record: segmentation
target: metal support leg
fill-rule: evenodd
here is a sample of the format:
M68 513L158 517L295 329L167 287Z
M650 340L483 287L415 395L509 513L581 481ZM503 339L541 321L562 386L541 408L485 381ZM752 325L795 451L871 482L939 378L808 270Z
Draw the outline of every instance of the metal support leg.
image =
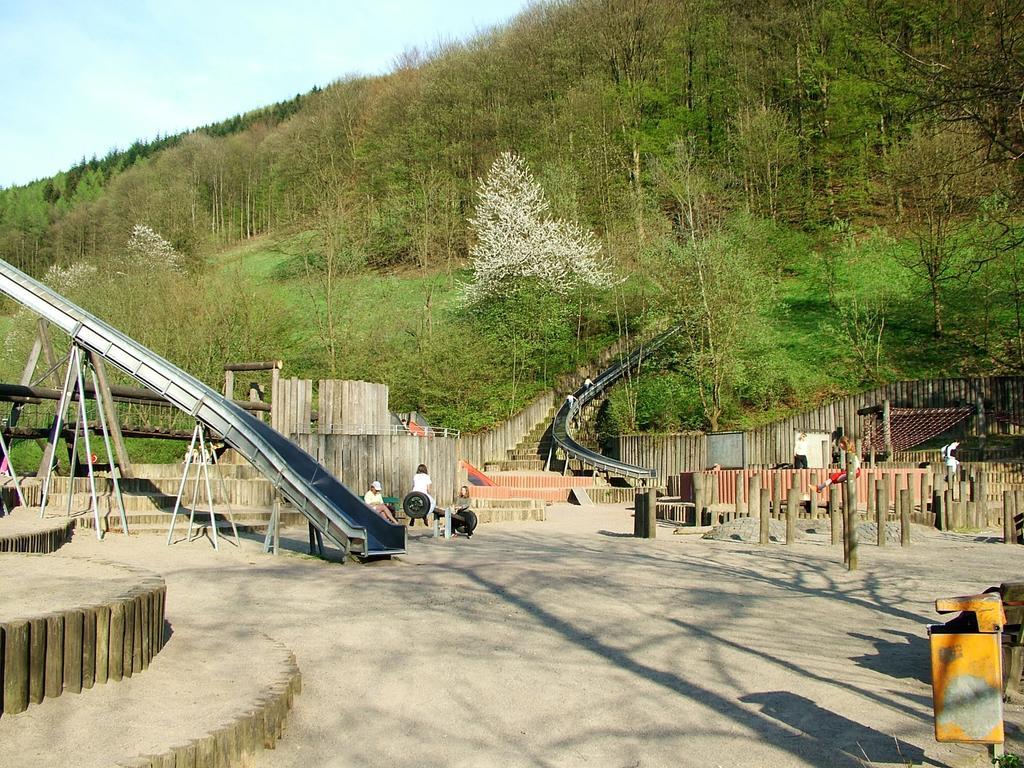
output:
M228 501L228 495L226 486L215 451L211 445L210 452L211 460L216 471L216 475L219 481L222 494L223 502L227 509L225 514L232 528L234 538L236 546L240 547L240 542L237 528L234 522L230 504Z
M445 539L450 539L452 534L452 511L451 507L445 507L445 530L444 535Z
M50 457L47 463L46 476L44 480L41 501L40 518L44 517L48 499L50 483L56 459L56 444L60 437L63 426L64 417L71 398L72 367L69 358L69 363L66 371L64 385L56 413L49 447Z
M75 346L74 358L78 388L82 434L85 449L93 513L98 539L102 541L104 534L100 519L94 467L92 456L87 418L86 401L82 368L83 363L81 350Z
M215 550L219 550L217 524L208 469L208 460L206 450L206 445L202 430L201 428L199 433L200 447L200 470L203 476L206 490L211 524L213 545Z
M97 406L103 439L114 492L120 515L123 535L128 535L129 531L125 507L118 477L119 467L115 462L105 412L107 405L113 410L113 403L106 403L102 401L107 397L105 391L101 390L95 368L89 365L97 401Z
M26 506L21 487L8 446L2 434L2 430L0 430L0 450L2 448L3 456L7 461L8 470L10 471L18 499L21 506Z
M176 520L181 504L190 468L195 445L198 437L198 426L194 429L192 439L185 460L183 473L177 494L167 539L167 545L171 545Z

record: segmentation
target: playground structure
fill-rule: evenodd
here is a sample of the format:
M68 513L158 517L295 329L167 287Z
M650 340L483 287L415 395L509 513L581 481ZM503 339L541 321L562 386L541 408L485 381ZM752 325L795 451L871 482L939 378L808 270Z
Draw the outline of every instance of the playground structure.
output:
M386 523L314 459L262 421L191 376L5 262L0 262L0 290L70 336L72 351L101 358L150 389L212 431L266 476L278 491L306 516L312 525L341 550L365 556L396 554L405 551L405 528ZM51 441L51 451L59 436L62 412L74 391L78 391L84 404L84 386L71 384L70 365Z

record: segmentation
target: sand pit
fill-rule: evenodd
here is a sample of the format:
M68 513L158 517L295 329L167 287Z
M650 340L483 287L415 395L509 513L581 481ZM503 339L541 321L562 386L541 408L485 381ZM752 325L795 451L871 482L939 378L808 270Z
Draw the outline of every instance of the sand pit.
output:
M254 538L214 553L205 540L167 547L160 538L110 536L103 543L82 535L49 558L95 557L143 566L162 575L168 584L167 619L171 627L216 629L237 622L253 625L294 652L305 681L279 748L256 756L256 768L308 768L312 766L850 766L916 763L933 766L982 765L983 748L937 744L933 739L926 625L938 621L932 601L1021 577L1022 550L987 539L916 530L910 550L862 543L858 573L844 571L841 551L816 535L790 546L710 541L661 529L656 540L633 539L631 514L623 507L591 509L556 504L545 522L483 525L472 539L434 540L417 528L401 561L365 566L321 562L299 554L264 556ZM1008 708L1009 749L1023 752L1020 709ZM305 531L293 531L284 541L304 549ZM0 741L14 720L0 723Z

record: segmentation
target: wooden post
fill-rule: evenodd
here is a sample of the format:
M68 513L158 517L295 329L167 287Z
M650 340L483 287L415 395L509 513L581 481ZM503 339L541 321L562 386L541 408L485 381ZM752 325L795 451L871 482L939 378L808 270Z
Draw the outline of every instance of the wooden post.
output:
M857 489L855 475L851 467L846 479L847 495L846 525L845 530L847 544L845 548L848 554L847 559L847 568L852 571L858 569L858 547L857 534L858 510Z
M760 500L761 482L760 475L755 473L748 478L748 493L747 497L748 505L747 514L752 517L757 517L760 512Z
M703 474L699 472L694 472L692 476L693 482L694 501L695 511L695 520L694 525L699 527L702 523L703 517L703 509L705 505L705 478Z
M933 492L932 501L932 509L934 517L934 524L937 530L947 531L946 508L944 501L944 496L940 494L940 490L936 487Z
M908 489L905 493L905 497L901 506L900 524L901 538L901 547L909 547L911 542L911 537L910 526L913 501L910 491Z
M838 546L842 540L842 530L840 496L840 488L834 484L828 487L828 511L831 523L831 542L833 546Z
M943 530L955 529L957 526L956 511L954 505L953 490L949 489L943 493L943 507L945 514L945 523L948 527Z
M735 478L735 489L734 512L735 519L743 516L745 507L744 498L745 486L742 472L737 472Z
M886 543L887 511L884 505L878 503L875 517L877 528L877 546L884 547ZM902 490L901 495L905 494L906 490Z
M759 544L766 546L769 542L770 504L771 501L769 488L761 488L759 494Z
M123 435L106 374L103 358L94 352L89 351L89 360L96 374L98 386L100 391L95 393L98 407L102 407L106 418L110 438L113 444L114 455L121 470L121 477L132 478L131 465L125 445ZM115 468L111 468L112 473Z
M889 399L884 399L882 405L882 414L883 442L887 460L891 462L893 457L893 451L891 429L891 404Z
M926 513L926 500L930 498L929 489L929 474L927 471L922 473L920 479L920 493L919 497L920 507L920 512L922 516Z
M800 497L799 491L795 483L790 488L788 492L788 498L786 508L786 545L793 544L796 536L796 519L799 511Z
M866 512L868 519L872 519L876 516L877 498L876 487L877 489L877 477L875 472L871 471L866 478L867 489L866 508Z
M1013 492L1008 490L1003 492L1003 535L1005 544L1016 544L1017 540L1015 522L1015 501Z
M647 490L647 496L645 521L646 527L645 538L656 538L657 517L656 510L656 503L657 497L655 488L652 487Z
M643 521L644 515L644 509L646 505L647 498L646 493L642 491L638 491L634 497L634 537L642 538L645 531L645 526Z
M3 661L3 666L0 670L3 686L0 690L0 701L2 701L2 713L15 714L22 712L28 707L30 690L30 626L28 621L9 621L0 633L0 637L6 646Z
M781 480L781 472L776 472L769 475L771 486L771 513L772 517L779 520L783 519L782 507Z
M808 490L808 510L810 519L817 519L819 513L817 496L818 494L816 485L812 482Z
M987 472L984 468L979 468L976 475L975 500L980 512L981 517L980 522L981 527L987 527L989 523L988 483Z

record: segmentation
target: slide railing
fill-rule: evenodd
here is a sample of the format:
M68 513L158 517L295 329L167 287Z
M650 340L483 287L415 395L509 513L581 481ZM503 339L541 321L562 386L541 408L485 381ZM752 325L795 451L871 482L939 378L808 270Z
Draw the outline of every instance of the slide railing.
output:
M680 330L676 327L661 334L648 343L641 345L627 357L604 371L588 385L584 384L564 401L554 417L552 428L552 437L555 445L570 459L575 459L599 471L645 480L657 477L657 470L630 464L607 457L580 444L571 436L570 425L582 408L638 364L643 357L653 352Z
M406 527L389 524L312 457L271 427L223 397L219 393L4 261L0 261L0 290L68 334L74 343L94 352L113 365L220 435L225 443L245 457L298 510L330 541L344 551L366 556L398 554L405 551Z

